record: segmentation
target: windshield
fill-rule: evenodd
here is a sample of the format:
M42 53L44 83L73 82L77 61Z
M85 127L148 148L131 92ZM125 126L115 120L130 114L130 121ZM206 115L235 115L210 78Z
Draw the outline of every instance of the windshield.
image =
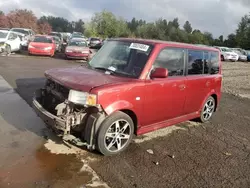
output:
M222 48L220 49L224 52L233 52L231 49L227 48Z
M74 46L87 47L88 46L86 42L84 41L71 41L70 43L69 41L69 46Z
M48 35L53 36L59 36L57 37L61 38L61 34L59 33L51 33Z
M96 41L100 42L100 39L96 38L91 38L90 41Z
M6 38L8 34L8 32L0 32L0 38Z
M36 36L33 41L34 42L47 43L52 43L52 39L47 37L40 36Z
M60 38L55 36L53 38L57 44L58 43L60 42Z
M242 53L238 50L234 50L232 51L238 54L238 55L242 55Z
M76 34L72 34L72 39L73 37L76 38L81 38L85 37L81 34L74 33Z
M26 35L29 35L29 32L25 30L21 29L13 29L10 31L18 32L22 33Z
M126 42L118 41L107 41L104 46L100 49L89 63L89 65L93 68L94 68L106 71L107 74L118 74L122 76L132 77L135 78L139 78L144 67L148 59L153 47L152 45L141 44L137 43Z

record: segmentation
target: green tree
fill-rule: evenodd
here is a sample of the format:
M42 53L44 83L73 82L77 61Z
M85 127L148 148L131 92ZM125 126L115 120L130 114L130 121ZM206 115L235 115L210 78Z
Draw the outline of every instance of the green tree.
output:
M193 30L191 25L189 21L186 21L183 27L186 32L188 33L192 33L192 29Z
M108 37L109 38L113 37L128 36L129 34L129 32L127 24L124 19L120 18L118 18L112 13L105 10L103 12L97 13L92 17L91 22L87 25L86 30L87 34L89 35L89 34L102 36L104 38Z
M237 46L236 35L232 33L233 34L229 34L227 38L224 42L224 45L230 47L236 47Z
M74 22L74 31L84 33L84 23L82 19L80 19L76 22Z
M238 25L238 29L236 31L236 39L238 46L242 47L243 48L249 48L250 40L249 36L250 32L250 19L248 15L246 15L242 17L241 20Z

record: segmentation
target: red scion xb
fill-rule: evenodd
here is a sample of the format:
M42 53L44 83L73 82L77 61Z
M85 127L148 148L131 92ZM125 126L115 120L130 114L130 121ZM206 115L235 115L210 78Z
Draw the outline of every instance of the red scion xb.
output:
M46 123L52 129L66 141L73 143L79 146L85 146L89 149L96 149L105 155L113 155L125 150L131 141L133 134L139 135L182 122L198 118L202 122L208 121L216 110L221 98L221 87L222 81L220 53L216 48L181 43L139 39L109 39L90 61L87 67L69 68L58 68L45 71L47 81L44 88L37 90L33 101L34 107L38 114Z
M54 56L55 50L56 50L56 46L55 42L51 36L41 35L36 35L33 41L29 43L28 48L28 50L29 54L38 55L43 55Z

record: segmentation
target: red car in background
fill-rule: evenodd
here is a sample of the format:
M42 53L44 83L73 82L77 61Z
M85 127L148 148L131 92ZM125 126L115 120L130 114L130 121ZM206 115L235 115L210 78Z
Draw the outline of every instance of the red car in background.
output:
M87 41L83 39L75 38L76 39L71 39L67 46L65 50L65 58L70 59L82 59L88 61L90 56L91 52L88 46Z
M54 56L54 55L56 49L56 45L54 39L53 41L53 37L44 35L37 35L33 38L35 39L29 43L28 50L29 54L36 55L43 55Z

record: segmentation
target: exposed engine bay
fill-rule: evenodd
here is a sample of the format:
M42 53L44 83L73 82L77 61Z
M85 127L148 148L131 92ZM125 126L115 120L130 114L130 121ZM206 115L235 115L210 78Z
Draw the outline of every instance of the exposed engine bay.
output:
M36 99L41 106L47 111L51 114L57 118L52 118L56 122L58 122L58 118L60 121L60 123L55 123L56 125L56 129L54 129L57 133L65 138L65 140L74 140L75 144L80 145L87 145L82 142L88 141L88 145L94 146L93 145L94 136L99 126L101 121L105 118L105 114L102 109L99 105L93 106L74 104L68 100L70 89L67 88L49 79L46 82L45 87L39 91L39 94L37 94ZM44 120L48 125L48 120Z

